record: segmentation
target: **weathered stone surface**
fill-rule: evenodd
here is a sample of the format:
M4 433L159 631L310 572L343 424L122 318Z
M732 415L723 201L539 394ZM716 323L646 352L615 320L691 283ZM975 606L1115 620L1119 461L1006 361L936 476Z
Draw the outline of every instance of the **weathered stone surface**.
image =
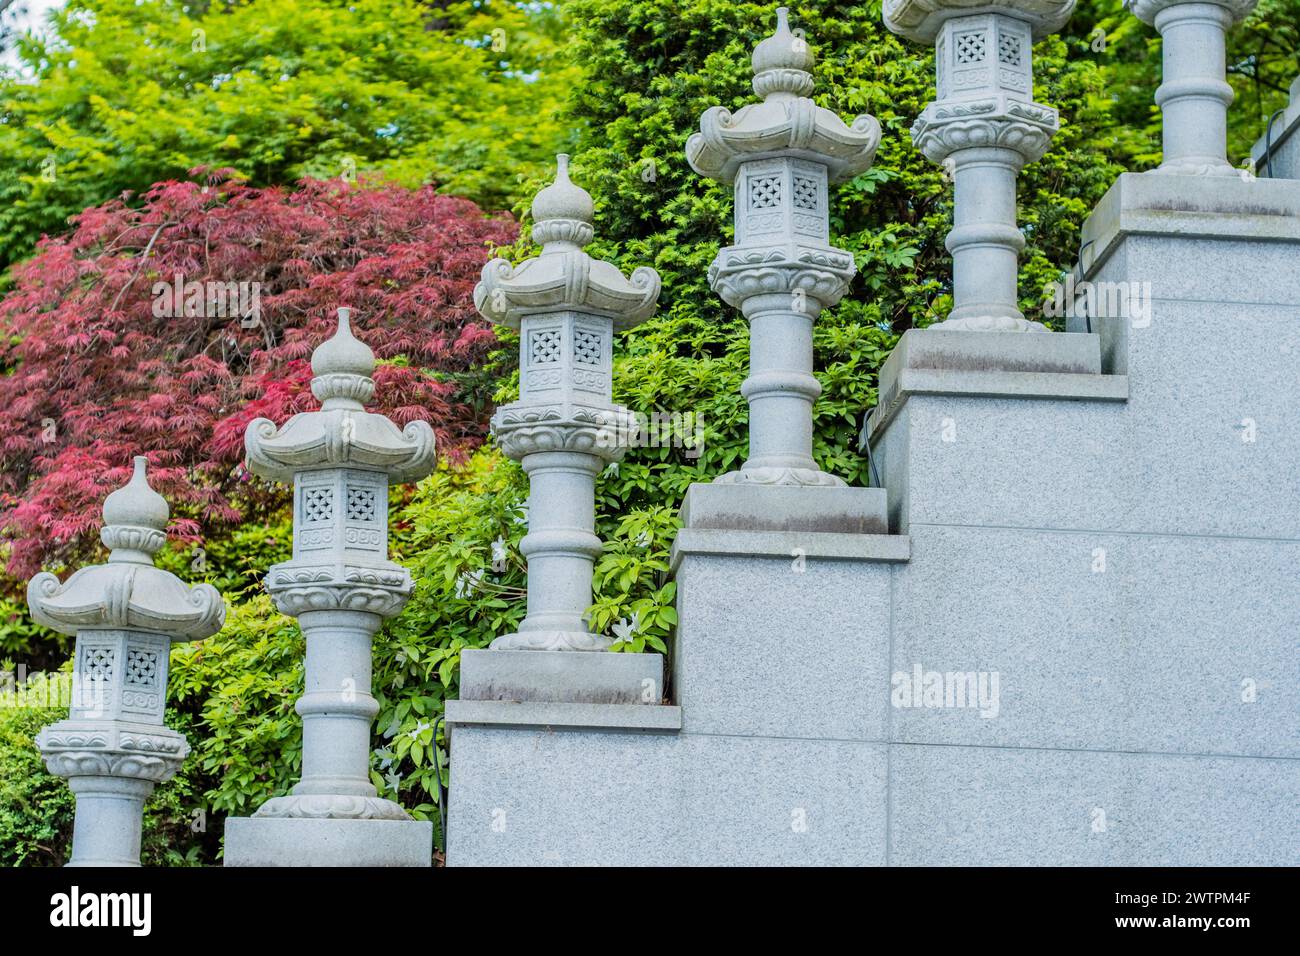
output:
M673 650L674 696L682 711L685 732L749 736L884 741L889 663L888 632L891 562L860 559L829 560L807 555L792 532L790 549L780 557L686 553L676 562L679 625Z
M1121 174L1084 223L1081 236L1082 262L1087 278L1100 278L1096 273L1125 238L1147 237L1163 241L1164 245L1128 242L1127 254L1139 257L1124 270L1140 281L1152 282L1154 298L1208 301L1268 301L1295 306L1293 273L1276 267L1295 251L1288 245L1271 246L1266 240L1300 243L1300 191L1292 180L1186 177L1153 172ZM1242 240L1242 245L1206 247L1202 240ZM1160 250L1153 258L1150 249Z
M870 169L882 133L879 123L869 115L858 116L849 124L808 98L814 87L812 72L815 57L803 36L790 31L787 8L778 8L776 31L756 47L752 57L753 89L764 101L741 108L734 114L722 107L712 107L702 116L700 132L692 134L686 144L687 159L698 174L731 184L746 162L801 153L814 156L837 183Z
M1248 16L1258 0L1125 0L1125 6L1145 23L1153 25L1162 36L1162 83L1154 95L1163 117L1163 159L1160 172L1184 176L1235 176L1239 173L1226 161L1227 110L1235 95L1225 76L1225 31Z
M990 331L976 337L943 325L906 331L878 374L878 402L868 418L862 436L863 443L884 429L911 395L942 394L1016 398L1118 400L1127 399L1127 381L1119 377L1101 375L1101 337L1096 334L1076 334L1025 336L1009 331Z
M724 485L696 483L690 486L681 507L681 519L684 527L694 529L722 529L742 531L796 531L865 534L883 534L887 532L885 494L882 489L871 488L829 487L806 488L750 484Z
M897 562L909 560L910 555L910 540L903 534L853 534L826 532L786 531L740 531L684 528L679 531L672 547L670 565L675 572L687 555L737 556L787 559Z
M753 54L754 90L764 100L733 113L719 105L707 110L686 145L687 160L698 174L734 185L735 244L722 248L709 270L710 285L728 304L741 310L751 326L750 369L741 391L749 405L749 455L739 470L715 478L718 483L825 487L844 486L844 480L821 471L812 457L812 409L822 388L813 374L812 329L820 312L840 301L857 269L852 254L829 244L829 185L869 169L882 134L878 121L866 114L848 124L811 100L813 57L805 38L790 31L786 8L779 8L776 34L760 43Z
M876 534L880 498L849 489L692 488L672 555L679 609L672 694L681 711L681 732L620 731L610 714L601 730L456 724L450 862L463 863L1071 865L1296 865L1295 808L1300 801L1300 754L1292 726L1300 703L1294 575L1300 559L1300 440L1293 425L1300 322L1294 279L1300 183L1161 173L1123 177L1090 222L1077 281L1139 287L1138 314L1096 312L1067 316L1068 335L909 333L881 377L881 405L870 431L896 534ZM1004 13L1019 3L962 12ZM1182 0L1145 5L1177 10Z
M891 674L911 675L914 668L941 673L997 672L997 700L992 708L891 706L892 739L912 743L1300 758L1293 717L1300 709L1300 663L1292 652L1300 624L1300 606L1282 596L1294 591L1295 568L1300 566L1300 542L1166 535L1135 535L913 524L910 532L918 558L894 569Z
M410 820L271 818L257 816L249 818L227 818L224 866L231 867L428 867L432 866L433 832L431 822Z
M530 701L608 704L658 704L665 695L663 657L656 653L634 654L611 653L591 654L571 654L555 651L546 652L467 649L461 652L459 687L461 701Z
M920 43L933 43L947 21L994 11L1004 13L1024 22L1032 27L1034 40L1041 39L1060 30L1074 12L1075 0L1002 0L996 3L985 0L885 0L883 7L884 22L891 31Z
M543 701L488 700L462 700L447 701L447 721L450 726L487 725L510 727L599 729L632 732L678 731L681 727L681 708L673 706L648 706L638 703L574 703Z
M1073 12L1075 0L1004 0L994 3L965 0L890 0L883 8L883 21L892 32L935 47L937 99L928 105L912 126L913 145L931 160L950 169L954 187L954 227L944 243L953 257L952 312L935 327L946 331L1046 332L1044 324L1026 319L1019 309L1017 287L1018 257L1026 241L1016 225L1016 178L1024 165L1042 158L1060 125L1055 108L1033 102L1033 42L1061 28Z
M1295 807L1300 804L1300 761L1160 754L933 746L894 746L890 755L890 864L904 866L1229 866L1296 866Z
M887 762L881 745L841 741L802 741L689 734L667 735L460 727L454 733L453 759L461 761L450 785L448 863L454 866L508 865L639 866L692 865L881 865L885 859L884 790Z

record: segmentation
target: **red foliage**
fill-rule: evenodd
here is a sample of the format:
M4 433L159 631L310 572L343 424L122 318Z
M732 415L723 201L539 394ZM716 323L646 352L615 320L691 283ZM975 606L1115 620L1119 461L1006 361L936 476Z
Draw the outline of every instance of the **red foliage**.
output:
M14 287L0 305L0 411L0 524L10 538L8 571L25 578L45 563L85 556L104 495L127 480L132 455L148 453L153 484L174 504L174 532L191 538L251 513L271 499L242 472L242 430L258 415L279 422L316 404L308 387L310 350L334 331L336 307L353 307L353 328L381 359L403 359L377 369L377 408L401 424L420 417L434 425L443 455L460 453L486 434L486 410L446 376L476 370L496 340L472 306L471 291L492 247L513 241L517 227L510 219L486 217L468 200L394 187L306 181L295 191L251 188L215 173L202 181L155 184L138 209L117 201L84 211L65 238L43 240L35 257L14 270ZM179 273L185 282L259 283L260 315L256 324L235 316L155 316L155 283L172 283Z

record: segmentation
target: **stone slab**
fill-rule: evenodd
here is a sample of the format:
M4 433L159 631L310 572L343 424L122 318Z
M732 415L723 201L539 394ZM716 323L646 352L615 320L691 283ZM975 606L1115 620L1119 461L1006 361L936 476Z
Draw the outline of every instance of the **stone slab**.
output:
M329 866L364 867L428 867L432 865L433 833L431 821L417 821L232 817L225 822L224 865L228 867L306 867Z
M1300 307L1156 299L1149 326L1132 329L1125 320L1106 321L1104 330L1120 327L1112 338L1112 361L1126 368L1130 394L1127 402L1041 401L960 395L914 395L881 432L873 433L875 463L889 494L891 529L907 533L912 523L995 526L1300 539L1300 432L1293 423L1300 352ZM1137 238L1113 262L1147 256L1149 239ZM1099 274L1104 281L1124 279L1107 265ZM1196 284L1196 262L1181 267Z
M1295 840L1300 802L1300 761L1075 751L895 745L890 754L890 865L908 866L1295 866L1300 864L1300 844Z
M1080 333L967 332L938 329L913 329L905 333L879 372L878 403L869 416L864 431L864 439L882 432L911 394L965 394L1034 399L1124 400L1127 396L1127 382L1102 375L1101 342L1099 335Z
M662 655L653 653L633 654L602 652L466 649L461 654L459 687L461 701L526 701L605 704L658 704L664 696L664 668Z
M1300 758L1296 719L1300 711L1300 658L1295 649L1300 629L1300 602L1295 601L1300 542L913 525L914 561L896 568L893 584L891 688L902 688L889 708L890 740L909 743ZM997 674L995 706L976 706L955 696L941 706L915 706L907 697L918 669L924 674L984 674L989 691Z
M928 328L908 330L901 338L882 370L882 384L890 371L905 368L965 372L1026 372L1092 374L1100 374L1100 352L1098 338L1084 334L1005 332L982 332L973 335L968 331Z
M678 531L671 551L670 566L675 573L686 555L742 556L760 558L777 558L796 559L897 562L909 560L910 546L907 536L885 534L857 535L815 532L751 532L685 528Z
M465 726L458 729L451 748L455 765L449 809L448 865L558 865L657 866L680 865L881 865L885 858L885 784L887 764L883 745L836 741L800 741L696 735L643 735L581 732L559 733Z
M913 395L964 395L980 397L1077 401L1122 402L1129 398L1129 383L1126 376L1106 374L1090 375L1031 372L964 372L904 368L891 384L889 405L878 405L868 414L860 439L860 446L873 441L890 423L906 401Z
M642 704L614 703L566 703L535 701L522 702L507 700L447 700L446 719L449 726L466 724L554 728L617 729L625 731L677 731L682 725L681 708L674 706L646 706Z
M683 526L692 529L717 529L751 531L792 531L863 534L882 534L887 531L884 489L852 487L821 487L696 483L689 487L680 511Z
M1220 306L1253 306L1260 312L1285 311L1296 307L1296 262L1300 254L1300 235L1296 241L1268 243L1244 237L1228 238L1140 235L1128 239L1123 274L1108 269L1109 259L1088 275L1094 279L1117 279L1139 284L1144 297L1155 302L1157 310L1147 328L1162 320L1157 309L1164 302L1193 303L1210 312ZM1300 180L1274 180L1275 184L1300 192ZM1206 353L1207 362L1214 358L1214 351Z
M684 732L853 740L882 740L887 716L888 648L891 564L875 560L822 559L813 552L792 557L788 550L773 556L686 553L676 567L678 626L672 651L674 698L682 708Z
M1081 266L1088 273L1106 261L1125 237L1138 235L1185 239L1238 239L1254 242L1269 240L1300 242L1300 182L1293 180L1187 176L1148 172L1121 174L1084 223L1081 236ZM1192 245L1189 250L1196 265L1212 262L1215 258L1205 246ZM1238 280L1227 287L1243 287Z

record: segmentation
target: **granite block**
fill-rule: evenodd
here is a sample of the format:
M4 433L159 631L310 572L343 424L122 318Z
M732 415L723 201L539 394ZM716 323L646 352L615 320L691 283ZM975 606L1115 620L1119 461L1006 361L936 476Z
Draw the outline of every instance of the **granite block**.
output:
M881 865L885 854L884 789L887 765L883 745L834 741L810 741L699 735L659 736L518 730L465 726L458 729L453 746L454 773L449 825L449 865Z
M448 725L490 725L553 728L617 729L623 731L675 731L681 728L681 710L674 706L651 706L623 703L571 703L539 701L490 700L451 700L446 702L446 718Z
M680 511L683 526L692 529L717 529L759 532L776 531L875 534L886 533L884 489L835 486L804 486L745 484L714 484L696 483L689 487Z
M887 678L891 564L872 561L824 560L804 555L773 557L687 555L677 568L679 625L674 646L674 692L682 711L684 732L857 740L883 740Z
M891 686L912 689L914 671L965 674L997 674L997 707L918 706L903 694L890 703L891 740L918 743L1300 757L1294 717L1300 710L1300 656L1294 651L1300 628L1300 604L1295 599L1300 543L1238 539L913 526L914 560L895 570Z
M963 747L894 745L890 765L890 864L906 866L1243 866L1300 864L1300 845L1295 840L1300 802L1300 761L1292 760Z
M327 866L372 867L430 867L432 862L433 835L431 822L410 820L323 819L258 817L240 818L226 819L224 861L225 867L304 867Z
M461 653L459 686L461 701L541 701L604 704L658 704L664 695L662 655L652 653L638 654L563 651L466 649Z

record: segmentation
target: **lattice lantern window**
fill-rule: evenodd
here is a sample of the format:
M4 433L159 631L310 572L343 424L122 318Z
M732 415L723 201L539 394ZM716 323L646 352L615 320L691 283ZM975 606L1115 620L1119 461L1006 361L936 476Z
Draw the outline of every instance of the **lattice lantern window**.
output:
M521 327L521 399L534 398L544 401L559 401L568 389L607 401L611 394L612 321L598 316L566 312L524 318Z
M170 641L166 635L122 630L88 630L78 634L70 715L74 718L123 719L155 724L162 723Z
M347 550L369 552L381 558L386 558L387 500L387 475L379 473L349 470L342 475L341 499L344 503L344 545Z
M735 186L737 245L761 245L792 240L825 243L829 239L827 206L827 173L824 165L793 159L768 159L743 164L737 176Z
M322 561L337 549L366 552L386 558L387 482L384 474L350 469L325 469L301 474L296 482L295 559L318 555Z
M986 98L1000 94L1016 100L1028 101L1032 98L1031 33L1027 24L1007 16L989 14L949 19L936 39L936 60L938 68L938 93L940 101Z

